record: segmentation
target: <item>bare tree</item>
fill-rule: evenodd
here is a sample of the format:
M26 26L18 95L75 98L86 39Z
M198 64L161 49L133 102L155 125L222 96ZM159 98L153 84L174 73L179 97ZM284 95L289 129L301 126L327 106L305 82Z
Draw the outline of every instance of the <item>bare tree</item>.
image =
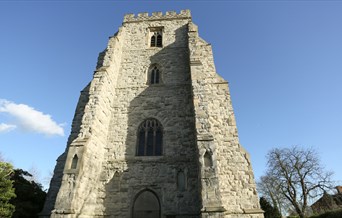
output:
M48 173L49 174L45 176L42 181L44 182L42 183L44 188L47 189L49 188L50 183L53 176L53 171L49 171Z
M333 173L331 172L325 171L319 160L319 156L315 150L311 148L307 149L296 146L290 148L276 149L271 150L267 155L268 161L267 175L267 179L272 188L279 192L293 207L300 217L304 218L306 214L308 206L308 201L322 194L325 190L333 188L333 183L331 179Z
M39 169L38 169L36 165L33 164L29 169L28 171L31 176L27 177L26 179L29 181L33 181L37 183L41 184L41 173Z
M288 208L288 204L285 197L281 194L280 189L277 185L276 181L271 177L269 175L265 175L260 178L260 181L257 182L257 187L259 194L265 198L268 202L271 202L273 207L278 209L281 215L286 213L286 209Z

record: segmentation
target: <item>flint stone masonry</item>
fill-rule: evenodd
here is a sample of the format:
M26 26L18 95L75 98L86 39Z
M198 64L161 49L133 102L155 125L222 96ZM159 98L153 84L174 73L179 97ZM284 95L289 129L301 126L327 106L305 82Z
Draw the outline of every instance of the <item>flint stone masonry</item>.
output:
M97 65L92 81L82 90L75 114L65 152L58 158L52 181L41 217L66 218L86 217L189 218L203 217L218 218L262 218L264 213L259 206L253 174L248 154L239 143L236 125L227 82L216 73L211 46L198 36L198 28L191 20L190 10L184 10L179 13L174 12L141 13L136 16L131 14L125 16L123 23L118 32L110 39L107 47L99 56ZM156 119L161 123L163 135L161 156L137 156L138 128L146 119ZM151 31L156 28L162 30L162 47L150 47ZM149 84L150 72L155 65L160 71L160 82L156 84ZM76 154L78 159L77 165L71 163Z

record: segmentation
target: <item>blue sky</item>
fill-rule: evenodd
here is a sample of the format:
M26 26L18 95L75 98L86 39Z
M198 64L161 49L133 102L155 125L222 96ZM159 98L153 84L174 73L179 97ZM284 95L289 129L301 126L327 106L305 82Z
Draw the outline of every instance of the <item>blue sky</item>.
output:
M266 166L265 156L271 148L298 145L315 148L319 153L323 164L327 169L335 172L334 180L342 181L341 165L342 141L342 27L342 1L168 1L0 1L0 153L17 167L28 170L33 167L41 171L41 179L49 175L55 165L56 158L64 151L72 120L80 92L91 79L96 65L98 53L105 48L109 37L117 31L122 22L125 13L134 13L188 9L192 11L193 20L199 27L200 36L212 44L217 72L229 81L230 89L238 127L240 142L250 152L256 180L264 173Z

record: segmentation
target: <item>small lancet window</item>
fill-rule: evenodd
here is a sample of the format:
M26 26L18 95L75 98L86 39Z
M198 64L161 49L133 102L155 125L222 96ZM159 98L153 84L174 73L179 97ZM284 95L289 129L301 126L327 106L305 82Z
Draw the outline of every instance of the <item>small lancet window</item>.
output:
M72 160L71 167L71 169L76 169L77 168L78 160L78 156L75 154Z
M151 38L151 47L156 47L156 37L154 34Z
M153 34L152 35L150 39L151 39L150 42L150 46L153 47L162 47L162 32L160 31L155 31L151 33Z
M160 73L159 69L155 66L151 71L150 76L150 84L156 84L160 83Z
M213 167L212 158L208 151L207 151L204 156L204 166L207 167L212 167L212 165Z
M145 120L139 127L138 133L137 154L136 152L137 156L158 156L162 155L162 127L160 123L155 119L147 119L149 120Z
M158 34L157 37L157 41L156 46L158 47L162 47L162 36Z
M117 172L115 172L115 173L112 180L112 189L118 191L120 188L120 174Z
M183 171L179 171L177 175L177 187L179 191L185 191L186 187L186 180L185 173Z

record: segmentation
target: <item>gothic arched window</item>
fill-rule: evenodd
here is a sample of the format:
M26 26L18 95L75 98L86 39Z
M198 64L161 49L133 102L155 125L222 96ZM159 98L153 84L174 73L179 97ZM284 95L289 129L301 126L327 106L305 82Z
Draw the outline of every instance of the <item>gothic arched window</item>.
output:
M158 47L162 47L162 37L159 33L157 36L157 40L156 45Z
M158 68L156 67L158 66L154 66L151 71L150 74L150 84L159 84L160 82L160 72Z
M137 153L136 151L137 156L158 156L162 155L162 134L163 136L162 130L162 126L158 120L154 119L147 119L141 124L140 125L138 131L138 137L137 149Z
M76 169L77 168L78 160L78 156L75 154L72 160L71 167L71 169Z
M207 150L204 156L204 166L207 167L212 167L213 165L212 158L208 151Z
M150 42L150 46L153 47L162 47L162 32L160 31L153 31Z
M152 35L151 40L151 45L150 43L151 47L156 47L156 36L154 35Z

